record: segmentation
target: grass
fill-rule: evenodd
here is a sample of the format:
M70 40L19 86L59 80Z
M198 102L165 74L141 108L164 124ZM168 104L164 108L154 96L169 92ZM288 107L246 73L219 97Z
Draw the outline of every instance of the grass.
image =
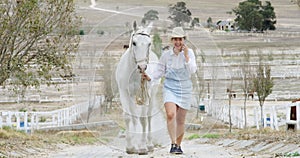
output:
M190 140L202 138L217 139L221 137L222 135L223 134L213 133L207 133L202 135L197 133L194 133L186 137L186 139Z
M193 134L187 137L188 140L196 139L200 138L200 135L198 134Z
M220 138L222 136L220 134L214 133L208 133L206 134L205 134L201 137L203 138L216 139Z
M300 153L298 152L293 152L289 153L285 153L284 156L287 157L291 157L300 156Z

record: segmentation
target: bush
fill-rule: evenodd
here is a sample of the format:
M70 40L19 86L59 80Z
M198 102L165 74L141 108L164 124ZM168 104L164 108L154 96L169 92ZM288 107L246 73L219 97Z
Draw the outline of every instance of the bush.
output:
M97 33L98 34L102 36L103 34L104 36L104 31L102 30L98 30Z
M46 118L45 117L41 117L39 122L46 122Z
M79 35L85 35L84 30L80 30Z
M28 109L22 108L18 111L21 112L26 112L27 110Z

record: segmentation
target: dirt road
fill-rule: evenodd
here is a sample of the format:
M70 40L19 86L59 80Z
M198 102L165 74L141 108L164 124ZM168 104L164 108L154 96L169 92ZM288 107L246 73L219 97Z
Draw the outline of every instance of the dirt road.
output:
M164 158L171 157L186 158L184 157L193 158L233 158L242 157L239 153L230 149L226 149L226 147L204 143L198 140L193 140L189 141L186 141L182 144L184 152L184 155L178 155L168 154L169 146L167 146L155 149L155 151L146 155L130 155L126 154L123 150L110 146L102 145L96 145L74 146L68 147L57 152L50 153L47 157L50 158L67 158L65 157L72 158L94 158L98 157L117 158L132 158L136 157L147 158Z

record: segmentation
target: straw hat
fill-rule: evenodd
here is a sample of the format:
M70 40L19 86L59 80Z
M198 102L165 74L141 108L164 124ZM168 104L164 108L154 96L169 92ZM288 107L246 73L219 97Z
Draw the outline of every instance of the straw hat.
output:
M186 38L186 35L182 27L175 27L174 29L173 27L172 34L170 36L171 40L173 38Z

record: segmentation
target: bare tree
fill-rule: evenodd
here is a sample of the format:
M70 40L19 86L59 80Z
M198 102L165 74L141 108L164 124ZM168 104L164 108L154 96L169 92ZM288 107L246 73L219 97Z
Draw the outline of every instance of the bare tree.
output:
M233 95L231 90L233 85L233 77L231 77L230 82L230 86L229 84L230 91L228 91L228 107L229 105L228 110L229 124L229 131L231 134L232 130L232 124L231 109L231 102Z
M107 113L110 107L111 109L113 101L113 100L116 96L118 89L117 91L117 87L115 79L115 66L117 62L109 53L105 52L102 56L99 62L103 64L103 68L101 69L99 73L103 76L104 88L105 103L102 108L105 108L100 111Z
M272 93L272 89L274 84L273 81L273 79L271 77L271 69L269 65L264 64L262 60L262 56L258 56L260 57L259 61L259 65L257 71L256 77L253 80L253 84L257 93L261 110L261 129L263 126L263 115L263 108L264 102L267 96Z
M250 54L249 50L245 50L247 51L243 54L243 59L241 67L241 73L243 81L242 89L244 94L244 119L244 128L248 127L247 126L247 100L250 96L250 92L253 100L253 86L252 82L253 78L252 68L250 64Z
M37 87L42 83L50 83L52 76L65 77L73 76L72 71L71 62L72 55L77 49L80 38L77 36L79 32L78 29L80 25L80 19L76 14L73 0L54 0L50 1L24 0L19 0L17 4L10 0L2 0L4 1L0 7L0 23L1 27L0 32L0 85L5 85L7 80L11 78L10 83L14 85L20 85L24 87L33 86Z

